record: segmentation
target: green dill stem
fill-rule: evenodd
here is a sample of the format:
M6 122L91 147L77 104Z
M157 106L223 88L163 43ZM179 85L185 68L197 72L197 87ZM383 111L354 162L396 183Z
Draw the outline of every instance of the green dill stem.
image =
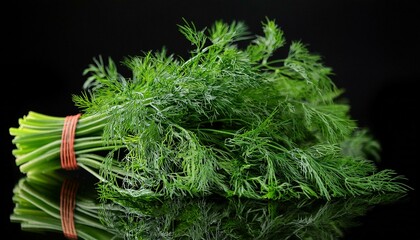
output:
M60 152L62 130L65 119L64 117L55 117L31 111L27 115L19 120L19 128L10 128L10 134L14 136L13 143L18 147L11 152L16 158L16 162L22 172L27 173L33 171L40 171L44 172L60 168L59 156ZM91 152L108 151L118 149L123 147L122 143L114 141L113 145L108 145L102 138L101 134L106 122L107 117L102 115L93 115L80 118L76 127L74 148L76 155ZM91 166L99 167L98 163Z
M48 150L39 154L35 151L20 158L16 159L17 164L20 165L20 170L23 172L35 171L38 169L44 171L43 169L39 168L39 164L44 163L50 161L55 161L58 166L59 162L60 148L56 146L61 144L54 144L53 147L49 146ZM94 140L101 137L91 137L89 138L82 138L76 139L74 144L75 154L77 155L82 153L95 152L107 150L114 150L123 146L104 146L104 142L101 140Z
M103 167L103 163L106 159L107 158L94 154L82 154L77 156L78 165L86 170L97 178L102 181L108 181L102 177L96 172L91 169L99 169ZM128 175L130 175L125 171L115 166L108 167L108 171L112 172L115 176L121 179L122 179Z

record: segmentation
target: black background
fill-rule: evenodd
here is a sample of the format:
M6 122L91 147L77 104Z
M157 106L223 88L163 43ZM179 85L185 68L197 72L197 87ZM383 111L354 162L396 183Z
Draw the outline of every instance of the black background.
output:
M158 50L165 45L169 52L186 57L190 45L178 31L177 24L182 24L182 18L193 21L198 28L209 26L216 20L240 20L245 22L253 33L261 33L261 22L267 17L275 20L285 33L286 41L299 40L308 44L310 50L323 56L325 64L334 70L333 80L338 87L343 88L351 106L352 117L362 126L370 128L382 146L380 168L392 168L409 179L409 184L414 188L408 199L388 206L378 206L360 219L361 225L346 232L343 239L372 239L395 235L402 239L412 239L418 235L416 222L418 206L416 192L418 181L416 164L418 160L419 136L417 120L418 108L419 54L419 13L413 1L384 1L364 0L342 1L282 0L230 1L130 1L126 0L86 1L42 1L15 1L7 7L2 7L2 47L1 102L2 106L1 121L1 226L11 234L2 235L27 239L42 239L42 235L21 232L19 224L10 224L9 217L13 209L12 188L21 176L14 162L9 128L18 126L18 119L30 111L34 111L59 116L71 115L78 112L71 99L71 95L80 93L85 77L81 74L96 56L110 57L117 62L125 56L139 54L143 51ZM52 235L58 238L62 235Z

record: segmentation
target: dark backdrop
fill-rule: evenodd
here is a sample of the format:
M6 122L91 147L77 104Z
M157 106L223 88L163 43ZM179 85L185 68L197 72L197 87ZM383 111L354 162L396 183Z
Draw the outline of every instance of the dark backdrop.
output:
M12 210L12 189L20 175L10 151L14 148L7 130L18 125L17 120L31 110L52 115L63 116L78 112L71 100L71 94L80 93L85 78L81 74L96 56L112 57L117 63L125 56L139 54L143 51L160 49L163 45L171 52L185 57L190 46L178 31L177 24L182 23L182 18L193 21L198 28L209 26L216 20L240 20L245 22L252 32L259 33L262 21L267 17L274 19L284 31L287 41L299 40L310 45L309 49L323 56L325 64L333 68L335 74L333 79L338 86L346 90L344 94L348 99L351 106L351 114L360 126L369 127L382 145L380 167L392 168L409 178L411 186L417 187L417 149L419 145L417 117L418 108L419 52L419 12L411 1L368 0L338 1L285 0L227 1L130 1L126 0L86 1L15 1L8 7L2 7L2 80L1 148L1 178L2 224L14 235L29 239L33 235L20 232L18 224L9 224L8 218ZM413 220L418 209L415 190L411 199L391 206L375 208L361 220L363 224L345 235L346 239L368 239L373 236L382 237L394 234L411 238L417 233Z

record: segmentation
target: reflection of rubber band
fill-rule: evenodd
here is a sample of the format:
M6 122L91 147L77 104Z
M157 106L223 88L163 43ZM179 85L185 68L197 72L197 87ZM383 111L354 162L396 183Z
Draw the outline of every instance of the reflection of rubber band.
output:
M74 142L76 126L79 118L81 114L76 114L78 115L69 116L65 117L62 133L60 152L61 167L64 169L69 170L73 170L77 169L77 165L76 158L74 150Z
M76 195L79 184L75 181L72 181L65 179L62 184L60 198L60 210L62 230L65 237L69 239L77 239L77 234L74 221L74 212L76 200Z

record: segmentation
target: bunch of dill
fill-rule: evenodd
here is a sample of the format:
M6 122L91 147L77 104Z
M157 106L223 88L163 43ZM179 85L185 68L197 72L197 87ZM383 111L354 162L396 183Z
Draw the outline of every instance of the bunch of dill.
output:
M77 141L81 142L84 136L93 137L98 144L86 145L80 150L75 146L79 164L98 176L101 180L98 186L102 199L142 198L222 195L226 197L235 196L256 199L333 198L391 192L405 192L410 188L402 182L404 177L389 169L379 170L374 161L379 155L380 145L369 134L367 129L361 129L349 114L349 105L342 98L342 90L336 87L331 78L332 69L324 65L320 56L310 52L305 44L295 40L289 44L287 56L282 59L274 58L276 51L287 45L283 32L273 20L268 19L262 23L262 35L252 35L243 22L230 22L216 21L211 27L198 30L193 23L186 22L179 26L179 30L191 44L190 56L186 59L168 53L166 49L145 52L141 55L126 57L120 64L131 72L131 76L123 76L112 58L106 64L100 56L84 72L88 77L84 85L85 91L81 94L72 96L74 103L83 113L76 131ZM105 156L96 156L88 160L85 153L94 147L106 152ZM25 168L27 172L38 170L37 163ZM27 156L19 164L30 163L31 159ZM20 135L16 129L12 134ZM84 135L77 129L84 129ZM46 159L41 154L39 159Z

